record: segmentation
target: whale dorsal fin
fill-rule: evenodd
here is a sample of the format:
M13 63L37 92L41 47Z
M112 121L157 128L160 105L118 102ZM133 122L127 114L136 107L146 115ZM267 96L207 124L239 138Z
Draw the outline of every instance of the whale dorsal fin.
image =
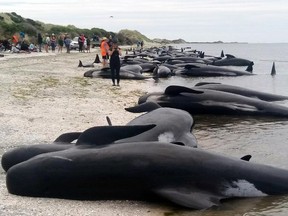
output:
M199 191L199 188L195 191L190 191L190 189L188 193L183 192L183 188L179 189L177 188L173 188L165 189L158 190L155 191L157 194L169 200L174 203L190 208L197 209L205 209L209 208L213 206L218 206L221 199L226 198L219 195L213 194L206 191Z
M155 110L159 108L160 108L162 107L158 104L154 102L150 101L143 103L133 107L125 108L125 110L130 112L134 113L149 112Z
M78 67L83 67L82 61L80 59L79 62Z
M246 155L242 157L241 156L241 160L247 161L251 161L249 160L253 157L250 155Z
M274 61L272 65L271 74L272 76L276 75L275 63Z
M188 93L199 94L203 94L204 92L199 90L195 90L187 87L181 86L171 85L166 88L164 93L167 95L177 95L181 93Z
M145 125L123 126L103 126L93 127L86 130L81 134L76 143L76 145L90 145L97 146L109 144L113 143L114 141L135 136L142 133L155 127L156 125L152 124L150 125Z
M98 54L97 53L94 61L94 63L101 63L100 59Z
M222 49L220 57L221 55L222 59L225 55L224 56L224 51Z

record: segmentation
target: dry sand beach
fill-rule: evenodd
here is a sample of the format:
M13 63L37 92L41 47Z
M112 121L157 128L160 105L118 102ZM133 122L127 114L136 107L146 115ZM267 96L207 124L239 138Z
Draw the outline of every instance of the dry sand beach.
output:
M111 79L91 79L83 77L83 73L90 68L77 68L79 59L86 63L92 63L98 50L94 48L91 53L79 53L75 51L70 54L62 53L56 53L6 54L0 58L0 77L1 81L0 92L1 107L0 112L0 156L6 151L23 144L50 143L59 135L66 132L81 131L93 126L107 125L106 116L111 118L113 125L121 125L125 124L138 115L126 112L123 108L135 105L140 95L151 90L154 80L139 81L129 80L121 80L121 87L112 87ZM134 215L163 215L170 210L167 207L151 203L131 201L79 201L59 199L35 198L17 196L9 194L6 188L4 169L0 168L1 173L0 178L0 215L38 215L82 215Z

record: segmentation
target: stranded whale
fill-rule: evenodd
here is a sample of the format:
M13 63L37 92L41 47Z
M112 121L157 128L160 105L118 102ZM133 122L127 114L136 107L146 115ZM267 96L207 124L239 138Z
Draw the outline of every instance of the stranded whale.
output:
M102 148L96 148L92 145L76 146L67 150L43 154L18 164L10 168L7 173L6 183L9 192L16 195L40 197L52 197L74 199L90 199L94 200L105 199L135 199L151 201L151 200L164 199L184 207L196 209L204 209L219 205L221 200L236 197L249 197L288 194L288 171L286 170L220 155L199 149L159 142L131 142L114 145L107 145Z

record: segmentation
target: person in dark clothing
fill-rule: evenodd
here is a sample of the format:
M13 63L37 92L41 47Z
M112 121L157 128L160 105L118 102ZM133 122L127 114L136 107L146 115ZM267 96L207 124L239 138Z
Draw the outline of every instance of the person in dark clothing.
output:
M115 85L115 77L117 81L117 86L119 86L120 80L120 56L122 55L121 50L118 46L117 43L113 43L113 44L109 53L110 57L110 61L111 77L113 85L114 87Z
M4 47L4 51L9 50L11 50L12 46L11 48L11 45L7 39L6 39L2 41L2 46Z
M91 42L88 36L86 39L86 48L87 52L91 53L90 52L90 50Z
M79 48L79 52L85 52L84 48L84 44L85 40L84 34L80 34L82 35L79 35L78 40Z
M27 42L28 41L23 40L22 44L21 42L21 46L20 50L25 51L30 53L29 46Z
M38 45L39 51L40 52L42 52L42 47L43 39L41 33L38 33L37 38Z

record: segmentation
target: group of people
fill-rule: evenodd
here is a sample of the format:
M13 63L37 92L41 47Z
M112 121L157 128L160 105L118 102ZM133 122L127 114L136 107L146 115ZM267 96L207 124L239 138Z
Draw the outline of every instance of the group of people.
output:
M85 37L84 33L83 35L82 33L80 36L79 34L78 40L79 48L79 52L85 52L85 50L88 52L90 52L90 48L91 44L89 37Z
M42 52L42 48L45 48L44 49L47 54L51 48L51 52L55 52L58 47L58 53L62 53L64 46L66 49L66 53L70 53L71 48L70 45L72 41L69 35L67 34L61 34L57 37L54 33L50 34L46 33L46 34L42 36L42 34L38 32L35 43L29 43L27 39L24 32L21 32L18 34L13 35L10 39L0 40L0 51L9 51L15 53L24 52ZM80 34L78 38L79 48L79 52L85 52L85 50L90 53L90 40L89 38L84 36L84 34Z
M0 51L8 51L17 53L22 52L32 52L34 48L34 44L28 44L28 43L25 39L25 34L24 32L20 32L19 37L17 35L13 35L11 39L8 39L0 40Z
M121 50L116 40L112 40L112 39L111 35L108 40L106 37L104 37L102 38L100 46L101 52L103 69L104 68L108 66L108 60L110 65L111 73L112 85L115 86L115 79L118 87L120 84L120 66L121 68L120 59L121 54L122 56Z
M49 48L51 47L52 52L55 52L57 46L58 48L58 52L62 53L63 47L65 47L67 53L70 53L71 48L70 45L72 41L72 40L69 35L70 34L62 34L58 36L58 39L53 32L51 35L51 37L47 32L44 39L41 34L42 33L38 33L37 39L39 48L39 52L43 52L41 48L44 44L44 48L47 53L49 52ZM88 52L90 52L90 39L83 34L82 34L78 36L79 52L85 52L85 50Z
M52 52L55 52L57 46L58 48L58 52L62 53L64 45L66 48L66 52L69 53L70 53L70 46L71 40L68 34L62 34L58 36L58 39L53 32L51 35L51 36L47 33L46 32L44 39L41 34L42 33L38 33L37 38L38 45L39 49L39 52L42 52L42 46L44 45L45 52L48 53L49 51L49 47L51 47Z
M62 52L64 45L66 48L66 52L70 54L70 45L72 41L68 34L62 34L57 37L53 32L51 35L45 33L45 37L42 37L41 33L37 33L37 45L27 43L25 39L25 35L22 34L20 35L21 39L19 40L15 34L12 38L12 43L11 47L17 50L25 50L31 52L31 51L42 52L42 46L44 46L45 52L49 53L49 47L51 47L52 52L55 52L57 46L58 48L58 52ZM121 49L118 45L117 40L113 40L111 35L109 38L103 37L101 41L100 47L102 59L102 64L103 68L110 66L111 71L112 85L115 86L115 85L120 86L120 69L121 65L120 63ZM85 48L90 53L90 39L83 34L78 36L79 52L85 52ZM2 48L6 50L8 46L6 41L0 44ZM140 45L143 46L143 41Z

